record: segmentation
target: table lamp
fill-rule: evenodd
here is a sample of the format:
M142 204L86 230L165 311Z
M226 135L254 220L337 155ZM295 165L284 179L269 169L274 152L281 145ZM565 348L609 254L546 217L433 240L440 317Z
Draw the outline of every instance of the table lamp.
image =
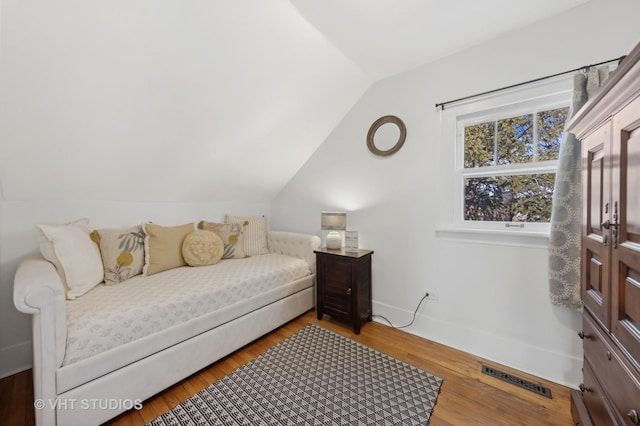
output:
M329 249L340 249L342 245L342 237L338 231L344 231L346 228L346 213L340 212L323 212L321 214L321 229L330 231L326 238L326 247Z

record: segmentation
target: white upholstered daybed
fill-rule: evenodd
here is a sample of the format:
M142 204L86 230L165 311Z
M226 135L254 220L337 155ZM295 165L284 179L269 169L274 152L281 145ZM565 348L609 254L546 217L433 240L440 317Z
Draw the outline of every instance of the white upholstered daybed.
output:
M321 244L318 237L304 234L270 231L268 235L269 254L242 259L221 260L217 265L194 268L187 266L148 276L136 276L116 286L98 286L77 300L67 302L63 284L53 265L40 257L26 259L20 265L15 276L14 303L19 310L33 315L33 356L34 394L36 401L36 421L38 425L81 425L100 424L221 358L314 307L315 260L313 251Z

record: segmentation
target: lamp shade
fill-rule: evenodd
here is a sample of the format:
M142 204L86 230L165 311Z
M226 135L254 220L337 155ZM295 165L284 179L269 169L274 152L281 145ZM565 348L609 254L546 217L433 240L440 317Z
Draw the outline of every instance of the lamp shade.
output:
M321 212L321 230L346 230L346 213L340 212Z

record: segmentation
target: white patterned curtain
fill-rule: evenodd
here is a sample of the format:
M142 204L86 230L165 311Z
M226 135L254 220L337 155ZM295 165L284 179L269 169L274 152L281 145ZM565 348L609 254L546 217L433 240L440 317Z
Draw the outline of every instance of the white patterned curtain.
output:
M566 133L561 143L552 203L551 225L549 255L549 281L551 302L556 305L579 311L583 310L580 289L581 222L581 144L573 134ZM598 90L609 75L609 66L591 68L586 72L579 72L574 77L574 92L571 110L573 114Z

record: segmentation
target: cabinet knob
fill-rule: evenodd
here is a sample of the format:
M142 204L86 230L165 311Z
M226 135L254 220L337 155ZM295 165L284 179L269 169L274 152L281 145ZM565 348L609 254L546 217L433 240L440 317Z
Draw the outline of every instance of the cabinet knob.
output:
M580 339L591 339L592 337L591 335L587 334L584 333L584 331L580 331L579 333L578 331L578 335Z
M346 294L350 296L352 293L352 291L350 287L348 289L347 287Z
M610 351L607 350L606 353L606 358L609 360L611 360L612 356Z
M587 387L582 383L580 383L579 386L579 390L584 393L587 392L591 392L591 389Z
M638 413L635 409L631 409L627 414L632 423L636 425L640 425L640 417Z

